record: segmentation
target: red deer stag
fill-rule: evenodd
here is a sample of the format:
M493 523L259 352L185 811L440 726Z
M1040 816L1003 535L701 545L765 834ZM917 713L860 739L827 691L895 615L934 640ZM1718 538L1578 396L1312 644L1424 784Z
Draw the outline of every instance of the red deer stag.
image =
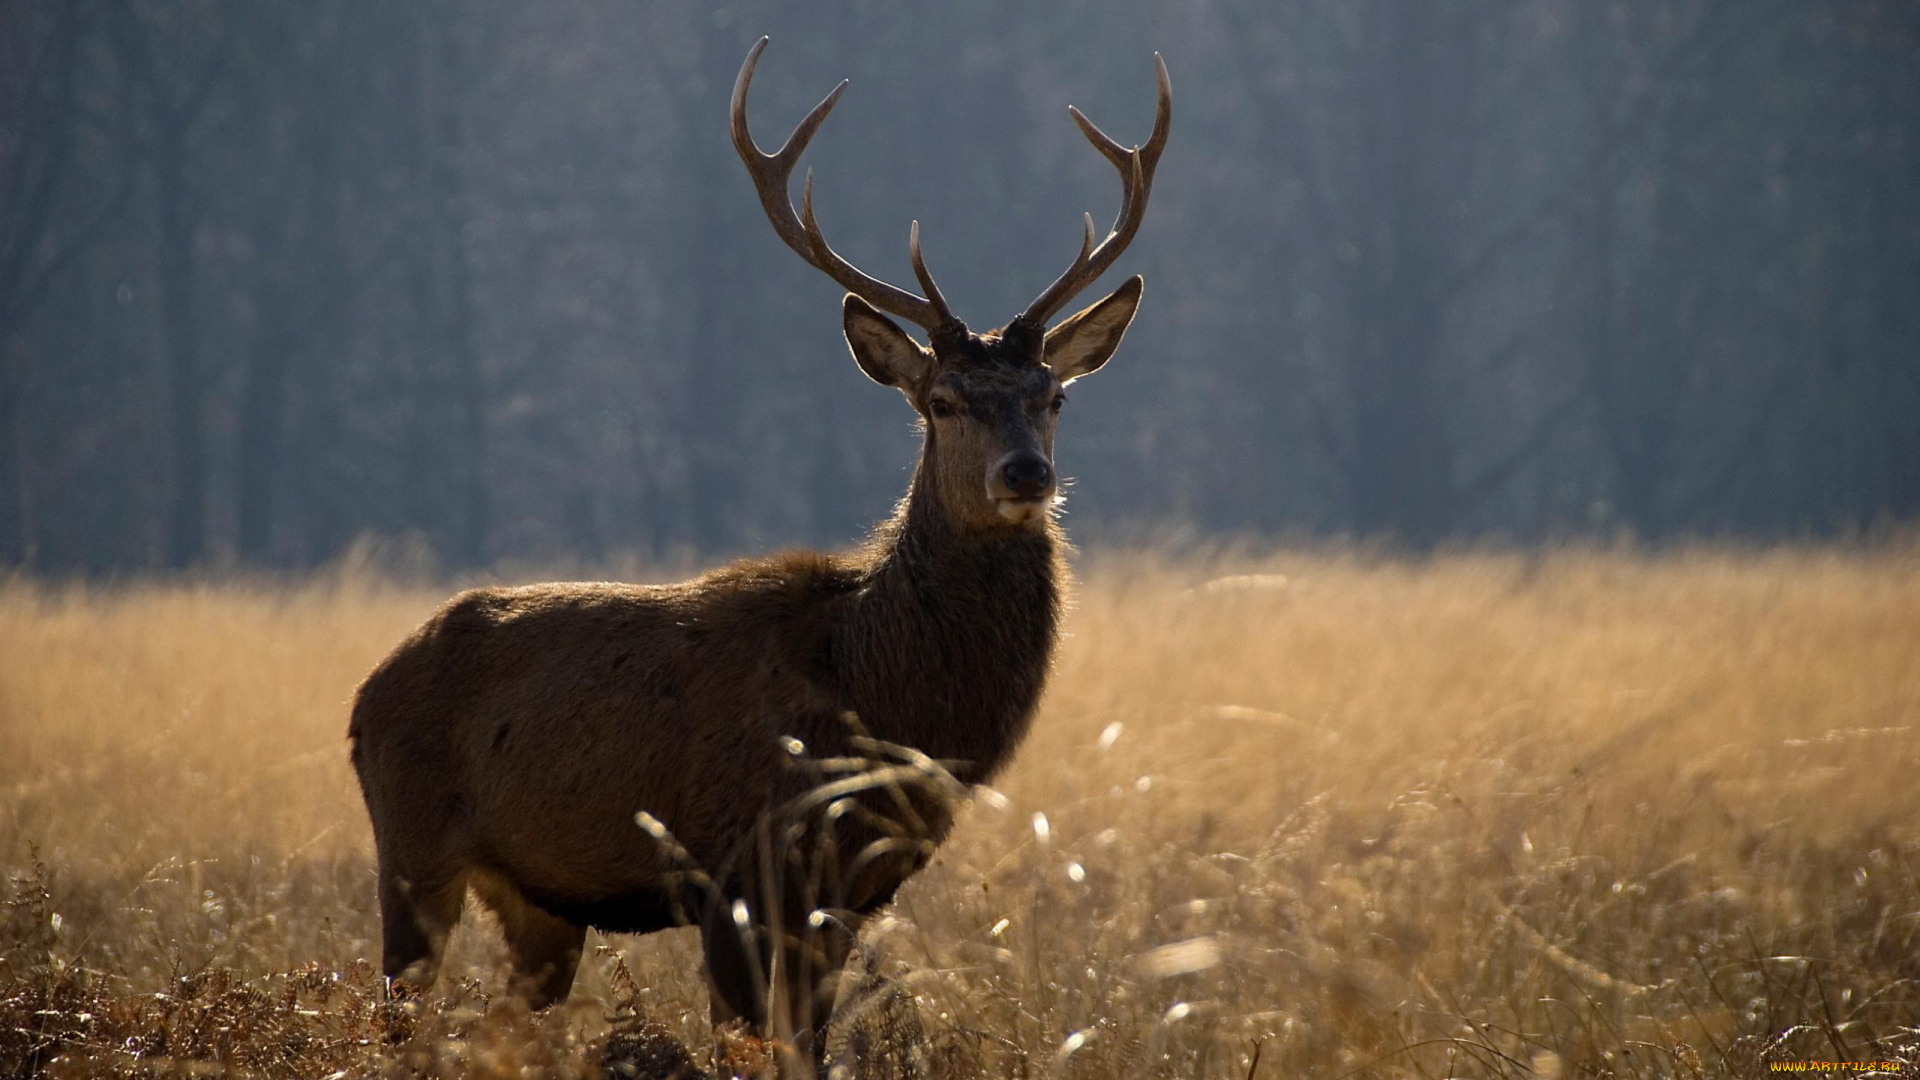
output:
M916 222L908 247L924 298L863 273L829 248L813 216L810 178L797 215L788 192L791 171L846 84L811 110L777 154L762 154L748 133L745 101L765 38L746 57L731 99L731 134L779 238L844 288L844 333L858 366L874 381L901 391L924 422L924 443L906 498L855 554L799 552L737 562L680 585L562 583L471 590L452 599L374 670L359 690L350 727L353 759L374 826L386 975L419 990L429 985L469 887L499 917L512 958L514 988L538 1008L567 996L588 927L638 934L692 922L701 927L715 1022L745 1019L819 1060L840 969L863 919L884 906L951 828L953 791L994 776L1026 732L1049 669L1064 576L1051 453L1063 386L1100 368L1116 350L1143 294L1140 276L1048 330L1048 320L1114 262L1138 231L1171 122L1170 83L1160 58L1155 126L1145 145L1127 150L1072 109L1078 127L1120 173L1122 206L1112 231L1096 245L1092 221L1072 266L1002 330L976 334L951 313L921 258ZM893 767L834 774L876 754L898 758ZM887 314L923 327L932 348L917 344Z

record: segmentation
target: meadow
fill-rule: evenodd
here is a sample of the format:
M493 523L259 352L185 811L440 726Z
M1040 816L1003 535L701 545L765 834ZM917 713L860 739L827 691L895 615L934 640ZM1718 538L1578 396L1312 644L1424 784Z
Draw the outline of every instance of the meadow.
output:
M1074 608L1039 719L1015 762L868 937L850 1023L856 1077L1681 1077L1767 1074L1771 1063L1876 1062L1911 1075L1920 1057L1920 542L1862 547L1450 553L1414 560L1358 550L1082 555ZM683 1054L707 1070L712 1040L692 930L635 938L592 936L572 1001L534 1016L503 995L502 949L491 927L470 912L436 995L412 1008L382 1000L370 830L346 756L347 706L360 677L449 591L348 568L297 582L0 583L0 918L0 1076L666 1076ZM729 1050L718 1075L752 1067Z

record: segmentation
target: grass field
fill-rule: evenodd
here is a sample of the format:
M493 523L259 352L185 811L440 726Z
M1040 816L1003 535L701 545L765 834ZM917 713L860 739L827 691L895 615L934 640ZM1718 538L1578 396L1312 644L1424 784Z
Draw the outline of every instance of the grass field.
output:
M1223 1078L1267 1077L1756 1075L1772 1062L1879 1061L1920 1069L1920 545L1863 551L1462 554L1409 562L1337 552L1195 558L1084 556L1074 612L1035 731L991 800L975 802L942 854L868 937L886 1016L917 1015L923 1037L872 1059L856 1075ZM298 584L0 585L0 856L10 879L0 939L0 1075L510 1076L657 1074L672 1037L705 1067L711 1042L693 932L592 939L572 1002L532 1017L501 996L501 946L470 914L436 997L412 1013L381 1001L370 836L343 737L357 680L445 594L349 573Z

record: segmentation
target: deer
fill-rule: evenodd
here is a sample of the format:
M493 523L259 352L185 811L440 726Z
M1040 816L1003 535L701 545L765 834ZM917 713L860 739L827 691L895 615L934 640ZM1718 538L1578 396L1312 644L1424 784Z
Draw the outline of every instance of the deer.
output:
M828 246L813 212L811 169L796 214L790 174L847 84L844 80L803 118L779 151L763 153L748 132L747 97L766 37L749 50L730 97L730 134L778 239L843 288L843 335L861 372L904 395L919 420L923 444L909 485L893 513L850 553L791 552L733 562L681 584L557 583L478 588L455 595L376 667L357 690L349 727L350 754L373 826L384 971L395 994L429 990L470 891L498 919L511 961L510 989L537 1010L567 998L589 929L634 934L698 925L714 1024L746 1024L820 1066L840 975L863 923L886 906L950 832L961 797L1002 770L1030 727L1050 669L1068 579L1052 450L1065 387L1101 368L1117 350L1143 296L1140 275L1050 328L1057 313L1115 262L1139 231L1171 122L1171 83L1158 53L1156 119L1146 143L1125 148L1070 107L1080 131L1120 174L1122 201L1115 223L1097 244L1091 214L1071 265L1005 327L979 334L954 315L926 267L914 221L907 247L923 296L865 274ZM923 346L893 319L915 323L929 338Z

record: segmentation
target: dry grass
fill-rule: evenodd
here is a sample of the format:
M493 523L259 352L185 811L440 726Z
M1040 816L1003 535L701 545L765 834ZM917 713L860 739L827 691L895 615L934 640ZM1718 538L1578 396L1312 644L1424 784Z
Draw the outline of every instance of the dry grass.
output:
M1455 555L1415 564L1337 553L1175 560L1147 556L1088 559L1057 673L1033 736L1000 784L1007 806L978 805L871 938L894 1012L916 999L918 1070L931 1075L1244 1077L1257 1044L1260 1076L1687 1076L1759 1073L1765 1060L1895 1060L1920 1068L1920 548L1867 552ZM500 946L469 920L437 998L411 1012L380 1001L369 833L343 744L347 702L360 675L440 598L349 576L295 587L137 585L107 588L0 587L0 855L15 880L0 941L0 1075L595 1075L606 1065L657 1076L682 1042L707 1062L704 994L690 931L601 943L566 1008L531 1018L497 997Z

